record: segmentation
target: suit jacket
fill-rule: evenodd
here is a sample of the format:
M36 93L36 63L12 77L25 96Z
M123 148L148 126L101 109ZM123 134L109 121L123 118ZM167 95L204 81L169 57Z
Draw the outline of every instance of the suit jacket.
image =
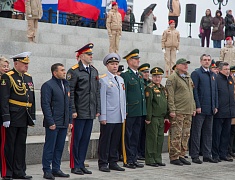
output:
M123 78L119 76L116 76L118 81L118 83L110 72L107 72L107 73L101 76L99 82L100 80L100 86L101 86L100 90L101 104L101 116L100 114L99 119L100 121L105 120L107 120L107 123L119 123L124 122L124 119L126 119L126 104L125 87Z
M209 73L204 70L203 67L200 67L200 68L192 72L191 77L193 81L194 85L193 91L195 103L196 103L196 108L201 108L202 114L209 115L213 115L215 107L216 108L218 108L218 92L216 80L216 75L211 70Z
M147 114L146 109L146 101L144 91L144 81L142 76L140 75L137 76L129 67L128 68L126 71L126 72L121 73L121 77L124 79L126 92L127 114L128 112L127 116L130 117L143 116Z
M58 79L53 76L50 80L44 83L41 88L41 105L44 117L43 125L44 127L48 127L54 124L55 124L57 128L67 128L69 123L71 124L72 122L72 115L71 106L69 101L70 93L70 89L67 80L63 80L64 90L61 83L61 80Z

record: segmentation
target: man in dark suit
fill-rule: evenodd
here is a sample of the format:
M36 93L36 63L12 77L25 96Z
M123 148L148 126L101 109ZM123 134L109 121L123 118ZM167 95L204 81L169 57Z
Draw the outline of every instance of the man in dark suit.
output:
M200 58L201 67L198 69L192 72L191 77L193 81L194 85L193 93L196 105L196 116L192 118L191 133L191 142L190 155L193 163L201 164L202 162L199 158L200 146L202 146L203 161L213 163L217 162L211 158L212 138L212 133L213 115L217 113L218 103L218 99L216 79L216 74L210 71L211 59L210 55L203 54Z
M43 152L42 162L44 174L44 179L55 179L55 177L69 177L69 174L65 174L60 170L61 159L64 147L67 130L68 126L72 126L72 120L71 107L69 102L70 92L69 85L66 79L65 81L66 72L63 64L59 63L51 65L52 78L43 84L41 88L41 105L44 117L43 125L45 128L45 142ZM52 171L51 168L51 163L52 165Z
M143 77L138 73L139 61L140 63L139 50L135 49L123 58L127 60L128 68L128 69L120 75L124 79L126 92L127 112L127 116L125 124L125 136L123 146L124 149L125 147L125 153L123 153L123 155L124 167L136 169L134 168L140 168L144 167L144 165L137 162L137 157L138 153L137 149L138 145L141 122L143 116L146 116L146 103L144 91L144 82Z
M219 65L219 74L218 74L216 79L218 87L218 112L214 117L213 124L212 145L212 154L213 158L220 162L221 160L233 162L233 159L228 157L228 150L231 125L231 118L235 118L235 113L234 108L235 110L234 93L234 82L230 74L230 67L228 63L226 62L221 62Z
M79 62L69 69L67 76L67 80L69 81L71 94L70 98L72 107L73 129L72 134L70 154L70 165L72 173L81 175L86 174L91 174L93 173L85 168L84 163L86 155L92 129L93 125L93 120L100 115L100 92L98 72L96 68L91 65L92 59L92 49L94 45L91 42L77 51L77 55Z

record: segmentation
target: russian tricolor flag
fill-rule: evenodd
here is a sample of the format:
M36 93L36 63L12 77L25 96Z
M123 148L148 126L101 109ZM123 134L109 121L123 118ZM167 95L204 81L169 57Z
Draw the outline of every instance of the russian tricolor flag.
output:
M102 0L58 0L58 10L61 11L76 14L84 17L89 19L98 20L100 12Z
M125 0L116 0L116 1L118 4L118 10L119 12L122 16L122 20L124 20L125 15L127 11L127 1Z

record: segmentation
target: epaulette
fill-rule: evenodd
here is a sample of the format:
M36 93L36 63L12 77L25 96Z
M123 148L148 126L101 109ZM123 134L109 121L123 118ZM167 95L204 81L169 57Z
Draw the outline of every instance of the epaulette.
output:
M12 71L7 72L6 74L9 76L15 73L13 72L15 71L10 70Z
M108 74L104 74L99 76L100 79L106 77L107 75Z
M148 84L147 86L151 88L155 86L153 83Z
M75 64L74 67L73 65L71 69L74 70L78 68L79 66L79 64Z
M23 74L31 77L31 75L29 73L25 73Z

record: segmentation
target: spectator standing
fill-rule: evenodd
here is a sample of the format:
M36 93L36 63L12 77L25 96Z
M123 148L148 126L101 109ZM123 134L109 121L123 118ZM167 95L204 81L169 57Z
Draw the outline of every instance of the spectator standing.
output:
M12 18L12 14L14 9L13 10L14 2L16 2L16 0L0 0L0 17L8 18Z
M121 15L118 11L118 3L116 2L112 2L112 8L109 12L107 16L106 25L109 37L110 45L109 49L109 53L118 53L119 47L120 38L122 33L122 19Z
M162 50L164 54L165 64L165 69L166 77L173 72L172 68L175 63L176 59L176 53L180 52L179 51L180 36L179 32L175 29L175 24L174 20L170 20L169 23L169 28L163 32L162 39Z
M202 162L199 158L200 148L201 146L203 158L203 162L208 162L214 163L219 162L212 159L211 155L212 141L212 133L213 115L217 113L218 109L218 96L217 91L216 76L209 68L211 64L211 56L209 55L203 54L200 58L201 67L198 69L192 72L191 77L193 81L194 85L193 92L196 105L196 115L192 119L191 134L190 141L191 139L190 155L193 163L201 164Z
M32 78L27 72L28 70L29 58L30 52L26 52L19 54L10 58L14 60L14 68L1 76L0 91L1 96L0 100L3 125L1 128L1 136L2 144L1 148L2 162L2 166L4 169L1 174L3 179L7 180L16 179L30 179L33 177L26 175L26 164L25 160L26 150L26 142L28 126L35 126L35 101L34 86Z
M210 71L216 74L216 76L219 72L218 68L215 61L213 60L215 59L212 59L210 67Z
M231 37L227 37L226 40L226 46L221 49L220 52L220 60L228 63L232 66L234 66L235 64L235 47L233 45L233 41Z
M135 22L135 17L132 11L132 8L130 7L128 7L127 12L124 18L123 25L123 30L126 31L132 32L133 30L133 29Z
M91 42L77 51L77 57L78 63L73 66L68 71L67 75L67 79L70 85L70 97L72 108L73 127L72 134L70 153L70 164L71 172L75 174L81 175L88 174L92 174L92 172L85 168L84 161L85 161L88 145L90 141L90 138L93 125L93 120L100 115L100 93L98 72L96 68L91 65L92 61L92 49L94 45Z
M44 116L43 125L45 128L45 142L43 150L42 162L44 175L43 174L43 178L48 179L55 179L55 177L69 177L69 175L62 172L60 168L61 163L61 159L64 147L68 126L72 126L72 115L69 97L70 97L70 91L68 82L65 80L66 72L63 64L59 63L55 63L51 67L52 78L43 84L41 88L41 106ZM52 163L52 170L51 166Z
M169 155L171 164L182 166L183 165L191 165L191 163L184 158L186 154L188 147L188 140L189 140L192 116L195 116L196 111L194 98L193 95L193 89L194 85L192 80L187 72L188 70L188 65L190 62L185 59L181 58L176 63L173 67L175 70L168 78L166 82L166 88L168 95L168 105L170 116L169 121L170 119L171 126L169 130L170 142Z
M212 21L211 10L209 9L207 9L205 15L206 16L203 16L200 23L201 33L201 46L204 47L205 43L205 37L206 39L206 44L207 46L205 47L209 47L210 41L211 29L212 25Z
M155 21L156 23L156 18L153 13L152 11L154 10L150 9L149 11L145 16L143 24L143 33L146 34L152 34L153 32L153 25Z
M36 40L35 40L38 28L38 20L42 18L43 12L42 7L41 0L26 0L25 5L26 13L26 17L28 24L28 28L27 32L28 42L32 43L34 42L35 44Z
M230 75L230 67L228 63L226 62L221 62L219 65L219 71L220 71L216 79L218 87L218 112L215 114L213 122L213 126L212 147L212 153L213 159L216 159L219 163L221 160L226 161L233 161L233 159L228 157L228 151L230 136L231 122L231 118L235 118L235 113L234 108L235 110L234 93L234 82L231 76Z
M125 123L124 122L125 128L125 136L123 144L123 148L125 148L123 154L124 167L135 169L136 168L141 168L145 166L137 162L138 150L139 135L141 126L141 122L144 117L145 119L146 113L146 102L144 92L144 81L142 75L138 73L139 61L140 63L139 50L135 49L132 51L123 58L127 60L128 68L125 72L121 73L121 76L124 80L126 92L127 116Z
M173 20L175 21L175 28L177 28L178 24L178 17L180 16L181 12L181 6L179 0L168 0L167 5L167 7L169 11L168 17L168 21Z
M215 14L215 17L213 17L212 22L212 35L211 39L213 40L213 47L216 48L221 48L221 41L224 40L224 29L223 31L225 24L224 20L222 16L222 12L219 10L217 10Z
M105 172L110 172L110 170L125 171L125 169L120 167L117 163L119 159L119 155L118 150L122 132L122 124L126 118L126 101L124 80L119 76L117 74L118 69L118 65L121 59L119 55L115 53L110 53L104 58L103 63L107 68L107 73L100 76L100 83L101 89L100 87L101 107L101 115L99 116L100 126L100 132L98 152L99 156L98 164L99 166L99 170Z
M225 22L225 38L230 37L233 39L233 36L235 36L235 20L233 15L232 14L232 10L228 10L226 11Z
M152 77L152 83L151 83L147 86L145 90L146 102L147 109L146 126L146 141L145 164L149 166L153 166L156 167L161 166L165 166L165 163L162 162L162 150L164 138L164 121L169 121L167 118L167 93L165 87L161 85L162 77L164 73L162 69L158 67L154 67L151 71Z

